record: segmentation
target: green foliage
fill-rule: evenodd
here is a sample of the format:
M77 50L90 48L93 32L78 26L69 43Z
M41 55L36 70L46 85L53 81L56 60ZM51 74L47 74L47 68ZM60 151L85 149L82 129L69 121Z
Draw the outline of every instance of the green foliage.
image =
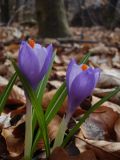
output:
M57 91L53 97L49 105L48 106L45 114L46 124L50 124L49 123L55 116L61 107L67 95L66 84L66 83L65 81ZM32 148L32 154L35 150L35 148L38 142L42 135L41 136L41 132L39 129L38 131L35 138ZM81 63L86 63L88 60L91 54L92 53L87 53L89 54L85 55L81 61Z
M59 89L58 89L56 93L53 97L50 103L47 108L47 110L45 114L46 123L48 126L48 124L55 116L61 107L67 95L66 87L65 86L65 81ZM38 142L41 137L41 132L39 129L38 131L34 141L32 148L32 154L35 150L35 148Z
M47 73L42 80L39 85L36 91L36 96L38 100L40 105L42 106L42 100L45 89L47 84L50 73L51 73L52 67L56 53L56 49L53 54L53 56L51 64ZM33 113L33 120L32 121L33 133L34 135L34 130L37 122L34 110Z
M47 125L46 125L44 113L40 104L39 103L38 98L37 100L36 94L31 87L28 82L22 74L16 64L13 61L13 65L20 79L27 94L34 109L38 123L42 133L42 136L44 140L46 152L47 157L49 157L50 153L49 141L47 129Z

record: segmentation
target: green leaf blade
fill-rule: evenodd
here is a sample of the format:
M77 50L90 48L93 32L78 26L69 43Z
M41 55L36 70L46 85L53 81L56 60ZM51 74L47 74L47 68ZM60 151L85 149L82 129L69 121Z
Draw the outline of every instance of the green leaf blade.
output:
M51 101L47 108L45 115L46 120L46 124L50 124L49 123L54 117L59 110L63 103L67 95L66 82L63 82L63 83L54 96ZM32 149L32 153L33 153L38 142L41 136L41 134L40 129L37 133L37 134L34 141ZM88 60L91 54L92 53L88 53L88 54L84 56L80 63L80 64L82 63L86 63Z
M42 80L39 85L36 92L36 95L40 105L42 106L42 100L43 96L47 83L48 80L52 69L52 67L56 53L56 50L55 50L52 57L52 61L48 71L47 73ZM37 121L34 110L33 112L33 116L32 125L33 128L32 131L34 135L34 132Z
M44 140L46 150L46 154L48 158L50 154L49 138L48 137L47 130L47 126L45 120L44 114L42 108L39 103L39 102L36 97L36 95L32 89L28 82L22 74L17 66L14 62L12 62L17 74L18 74L19 77L22 83L24 88L28 95L32 105L34 108L38 123L41 129L43 138Z
M3 92L1 96L0 97L0 113L1 113L7 100L10 93L15 82L17 77L17 73L14 73L14 74L11 78Z
M52 57L52 61L48 71L46 75L45 75L43 79L40 83L39 87L37 89L37 98L39 99L40 103L41 106L43 96L47 83L49 77L51 72L54 60L56 54L56 50L55 50Z

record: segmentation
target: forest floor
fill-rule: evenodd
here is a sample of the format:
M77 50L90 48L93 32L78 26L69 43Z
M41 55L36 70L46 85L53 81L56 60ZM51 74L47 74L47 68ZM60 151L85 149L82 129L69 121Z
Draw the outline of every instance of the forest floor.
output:
M30 37L34 38L37 42L46 45L52 43L57 50L57 55L56 55L52 71L48 82L47 87L45 94L43 98L43 106L45 110L53 96L56 91L61 85L65 79L67 66L71 58L75 58L78 63L81 59L86 53L91 52L92 54L88 62L89 66L98 67L101 69L101 76L96 88L93 93L92 99L89 103L93 104L103 97L109 92L113 90L116 86L120 86L120 28L116 28L112 31L101 27L81 28L70 28L74 36L71 38L63 38L53 39L47 38L43 39L39 38L37 33L38 31L37 27L23 27L17 25L13 27L1 27L0 30L0 92L1 94L8 81L14 72L13 67L9 58L13 58L17 62L19 46L21 39L26 39ZM68 159L83 160L119 160L120 158L120 92L111 98L109 102L105 102L102 106L93 113L90 116L81 127L80 131L75 135L75 144L79 150L81 154L78 156L70 158ZM16 84L11 93L9 97L6 105L3 112L0 117L0 159L20 159L23 153L24 142L25 102L24 92L23 92L21 83L17 78ZM51 139L52 141L55 137L62 117L65 112L67 105L67 100L66 100L58 114L54 119L48 126L50 140ZM80 115L86 112L79 107L76 112L74 116L75 120L79 120ZM64 158L68 153L69 148L67 151L56 151L58 152L62 152ZM38 150L43 148L42 141L38 146Z

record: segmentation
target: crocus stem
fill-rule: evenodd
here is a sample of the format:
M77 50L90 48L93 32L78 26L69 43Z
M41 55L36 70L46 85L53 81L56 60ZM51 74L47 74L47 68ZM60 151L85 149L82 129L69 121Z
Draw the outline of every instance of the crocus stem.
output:
M25 145L24 156L24 160L31 160L32 158L31 157L31 153L32 139L32 107L30 102L28 98L25 99L27 99L26 102L27 100L26 107L26 123L25 128L26 126L25 131Z
M66 114L66 116L64 116L59 127L59 129L57 133L53 148L52 149L53 151L56 147L60 146L61 146L61 145L63 141L65 132L67 128L67 126L71 116L70 114Z

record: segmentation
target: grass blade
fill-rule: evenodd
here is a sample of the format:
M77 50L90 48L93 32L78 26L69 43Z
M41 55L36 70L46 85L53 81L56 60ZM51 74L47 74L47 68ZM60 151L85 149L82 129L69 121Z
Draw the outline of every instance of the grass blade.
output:
M15 82L17 77L17 73L14 73L14 74L11 78L3 92L1 96L0 97L0 113L1 113L7 100L13 86Z
M28 160L32 158L31 153L32 139L32 135L33 137L32 132L32 106L28 98L26 98L26 112L25 121L26 119L25 124L25 139L24 154L24 159L27 160L28 158Z
M46 123L48 126L48 124L53 118L56 114L60 108L65 99L67 95L66 86L65 88L65 83L62 84L62 85L57 91L49 105L47 110L45 114ZM38 142L41 136L41 133L39 129L38 131L34 141L32 148L32 153L33 153Z
M49 157L50 153L49 140L47 132L47 126L45 120L44 113L41 106L40 105L38 100L37 100L35 92L34 92L28 82L22 74L17 66L14 62L12 62L17 74L18 74L19 77L22 83L24 88L28 95L30 100L35 112L39 126L40 126L42 132L42 136L44 140L46 152L47 157Z
M56 49L53 54L52 60L51 64L47 73L44 77L42 81L40 83L37 89L36 94L38 100L40 105L42 106L41 102L42 104L42 101L43 95L47 84L50 73L51 73L52 67L56 53ZM34 134L34 130L36 125L37 121L34 110L33 111L33 117L32 124L33 130L32 128L33 131L32 131Z
M53 118L59 110L63 103L67 95L67 92L65 83L65 81L62 85L57 91L53 98L48 106L47 110L45 114L46 122L49 123Z
M66 85L65 81L57 91L56 94L55 94L47 108L45 115L46 120L46 124L48 124L54 117L59 110L63 103L67 95ZM32 148L32 154L35 150L35 148L41 136L41 133L39 129L38 131L35 138ZM86 63L88 60L91 54L92 53L88 53L88 54L84 56L80 63Z
M52 60L51 64L47 73L44 77L39 86L37 89L37 97L39 100L41 105L42 102L42 98L46 87L46 85L48 81L49 76L51 72L54 60L56 53L56 49L53 54Z
M88 60L92 53L90 52L82 58L80 62L80 64L87 63Z

